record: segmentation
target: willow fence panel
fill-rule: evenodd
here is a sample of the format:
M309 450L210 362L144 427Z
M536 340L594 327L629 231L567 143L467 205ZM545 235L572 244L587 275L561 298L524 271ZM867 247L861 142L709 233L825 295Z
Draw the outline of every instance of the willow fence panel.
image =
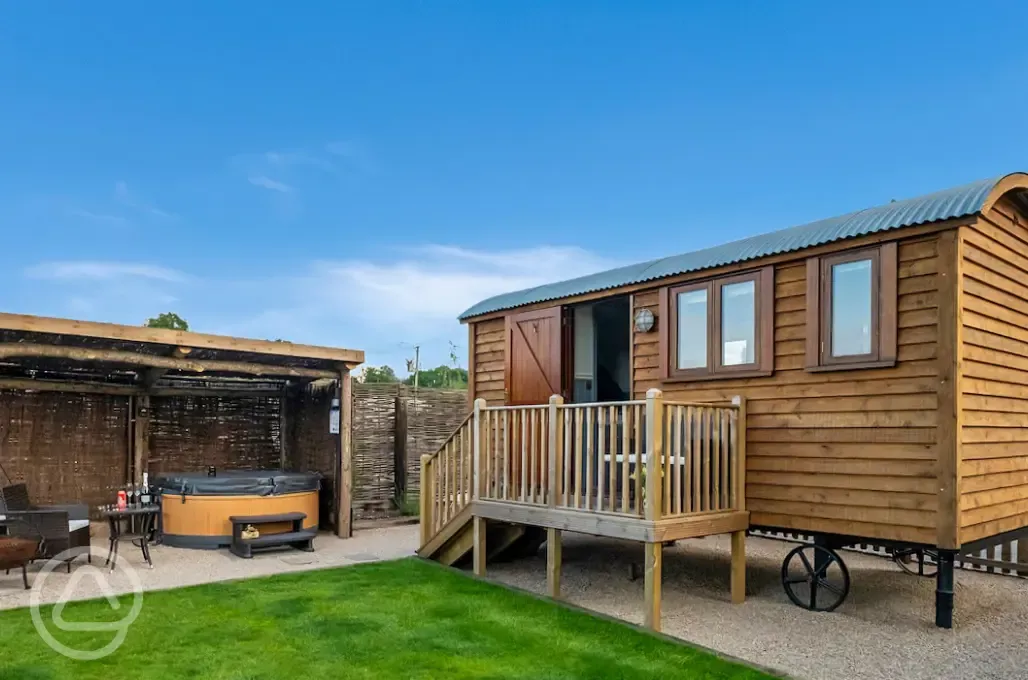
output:
M402 509L416 507L416 503L409 501L419 493L421 455L434 453L469 412L467 391L423 388L416 391L410 386L393 383L357 383L353 391L353 469L354 511L359 516L370 516L394 509L398 503Z

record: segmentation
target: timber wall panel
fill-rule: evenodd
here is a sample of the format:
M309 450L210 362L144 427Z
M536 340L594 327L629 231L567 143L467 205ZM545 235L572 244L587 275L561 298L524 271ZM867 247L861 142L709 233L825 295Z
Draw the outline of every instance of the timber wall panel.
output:
M0 462L14 481L23 481L27 484L32 502L39 505L71 503L86 503L95 517L97 505L113 502L118 489L123 487L126 479L128 456L128 398L123 396L0 390ZM0 480L0 485L8 484L6 480Z
M747 397L747 502L752 524L935 544L937 471L936 422L937 397L938 249L935 235L901 241L898 251L898 359L896 367L811 373L805 370L805 259L775 266L774 375L767 377L661 384L657 332L635 333L633 343L633 397L643 399L648 388L663 388L666 400L723 400L739 394ZM635 309L646 308L659 315L659 292L652 290L634 294Z
M472 399L483 398L491 405L503 405L505 401L505 388L504 373L506 369L506 352L505 319L499 318L473 324L474 338L474 346L471 350L474 354L474 384L470 386Z
M963 357L963 413L961 479L961 536L963 543L1028 526L1028 217L1003 198L974 225L963 229L963 333L965 350Z

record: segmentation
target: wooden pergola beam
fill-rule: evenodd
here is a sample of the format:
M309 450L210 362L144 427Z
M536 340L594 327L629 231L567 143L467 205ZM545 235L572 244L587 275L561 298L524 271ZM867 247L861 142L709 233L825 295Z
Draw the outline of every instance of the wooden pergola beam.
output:
M216 372L237 373L261 376L284 376L302 378L337 378L339 374L331 370L281 366L248 362L209 360L192 360L181 358L156 356L122 350L92 349L64 346L23 343L0 344L0 359L27 358L61 359L88 362L107 362L196 373L211 373Z
M157 387L147 390L137 385L125 385L68 380L54 380L19 378L0 378L0 390L14 390L44 392L56 392L86 394L102 394L120 396L137 396L148 394L153 397L201 396L231 398L244 397L282 397L285 391L263 389L257 390L241 388L171 387Z
M0 313L0 330L5 330L68 335L145 343L171 345L177 347L244 352L279 356L323 360L358 365L364 362L364 351L325 347L278 341L250 339L174 330L55 318L5 313Z

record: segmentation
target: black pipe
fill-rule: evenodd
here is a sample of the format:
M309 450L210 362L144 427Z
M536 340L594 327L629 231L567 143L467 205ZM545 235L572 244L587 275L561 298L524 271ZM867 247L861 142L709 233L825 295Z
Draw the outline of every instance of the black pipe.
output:
M939 550L938 563L936 597L936 627L948 629L952 628L953 622L954 590L954 568L955 550Z

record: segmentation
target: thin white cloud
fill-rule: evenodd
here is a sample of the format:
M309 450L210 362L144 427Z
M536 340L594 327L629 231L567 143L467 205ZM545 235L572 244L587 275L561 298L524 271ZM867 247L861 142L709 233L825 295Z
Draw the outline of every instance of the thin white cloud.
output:
M126 182L122 180L115 182L114 193L114 197L117 202L125 206L152 216L167 220L176 220L177 216L140 199L130 191Z
M67 211L68 215L84 219L93 222L113 226L125 226L129 224L129 219L118 215L99 213L83 209L73 208Z
M151 264L95 261L54 261L40 263L26 269L24 273L26 277L34 279L62 281L108 281L132 278L168 282L180 282L188 279L185 274L176 270Z
M249 176L248 181L253 185L270 190L283 193L290 193L293 191L293 187L282 182L275 180L263 175L258 176Z

